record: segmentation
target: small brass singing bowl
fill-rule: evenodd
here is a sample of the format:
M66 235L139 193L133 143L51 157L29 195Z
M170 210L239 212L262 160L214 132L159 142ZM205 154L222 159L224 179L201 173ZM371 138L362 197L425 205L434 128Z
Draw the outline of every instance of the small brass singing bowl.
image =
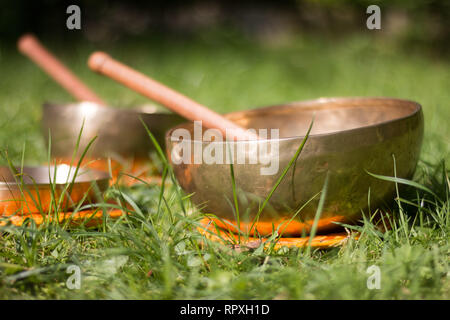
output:
M205 213L233 222L240 221L241 230L258 219L261 233L270 233L273 223L276 229L280 222L284 224L296 215L289 229L289 234L299 234L309 231L317 211L319 200L328 174L328 186L323 208L318 225L318 231L329 231L338 225L334 222L355 223L368 208L372 211L391 202L395 193L395 184L370 176L368 172L379 175L394 176L394 158L397 177L410 179L413 175L419 158L424 128L422 109L418 103L406 100L386 98L322 98L316 100L297 102L226 114L227 118L246 128L261 129L279 129L279 137L249 141L200 141L198 137L194 137L194 126L192 122L182 124L170 130L166 136L167 152L177 180L186 193L190 195L193 203ZM299 156L276 189L260 213L260 208L300 146L314 117L312 130ZM278 149L278 153L266 153L255 162L256 147L260 150ZM232 158L238 211L235 207L230 160ZM219 161L221 154L229 156L228 161ZM183 136L178 129L184 129L192 135ZM239 221L235 214L239 211ZM193 157L197 153L197 162ZM198 157L198 150L203 153ZM271 173L276 166L276 173Z
M46 214L52 208L62 211L72 208L81 202L86 203L94 203L108 187L110 178L109 174L105 172L91 169L79 168L76 173L76 168L68 165L62 164L63 165L51 166L25 167L12 169L8 167L0 167L0 216L9 216L17 214L40 213Z
M43 135L48 140L51 135L51 153L54 158L70 159L77 148L78 154L82 154L92 140L96 138L89 148L87 156L91 158L108 157L119 160L129 158L148 159L149 153L155 148L142 122L147 126L159 143L163 146L166 131L172 127L186 120L180 116L152 106L130 109L120 109L102 106L91 102L79 102L81 103L60 104L48 103L44 104L41 124ZM79 139L80 131L82 137Z

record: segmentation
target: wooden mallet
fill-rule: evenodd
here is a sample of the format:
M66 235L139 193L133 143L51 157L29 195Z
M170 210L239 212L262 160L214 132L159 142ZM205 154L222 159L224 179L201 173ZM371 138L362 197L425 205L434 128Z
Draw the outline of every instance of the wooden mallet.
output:
M34 35L30 34L26 34L19 38L17 44L18 50L23 54L27 56L38 65L59 84L77 100L82 101L89 101L94 102L100 105L105 105L104 101L100 98L89 88L74 74L61 62L44 47Z
M225 138L233 140L254 140L259 138L256 135L241 127L217 113L185 96L139 72L115 60L105 53L101 52L95 52L89 57L88 64L92 70L109 77L137 92L163 105L187 119L194 121L202 121L202 125L208 128L218 129Z

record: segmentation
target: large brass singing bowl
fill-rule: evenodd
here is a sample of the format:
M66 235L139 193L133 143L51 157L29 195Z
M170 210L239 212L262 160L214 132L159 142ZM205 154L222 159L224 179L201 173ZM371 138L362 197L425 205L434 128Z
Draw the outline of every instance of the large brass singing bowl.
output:
M190 164L180 160L183 156L182 141L189 142L193 150L195 143L204 149L213 144L221 143L224 155L227 148L234 150L240 145L264 147L269 149L279 144L279 168L274 175L261 175L261 168L268 168L266 163L249 164L250 150L246 150L245 163L238 163L235 152L233 166L240 221L253 222L261 205L298 149L314 116L312 131L295 165L291 167L259 216L259 222L287 221L303 206L293 221L309 226L314 218L327 173L329 177L328 188L319 225L319 231L335 226L334 221L352 223L361 217L361 210L367 210L369 203L372 211L393 199L395 192L395 184L372 177L367 172L381 175L394 176L394 156L397 177L411 178L418 162L424 127L421 106L413 101L387 98L323 98L315 100L298 102L227 114L226 117L247 128L262 129L279 129L279 138L254 141L215 142L186 140L176 137L177 129L187 129L192 135L193 123L185 123L170 130L166 136L167 151L177 179L186 193L192 195L192 201L205 213L209 213L228 220L237 221L234 205L230 164L193 163L194 150ZM277 161L276 156L269 160Z
M91 102L83 102L68 104L56 104L46 103L43 107L43 115L41 125L43 133L48 142L49 132L51 136L51 152L53 157L62 158L71 158L76 147L78 138L84 122L83 129L77 152L82 153L93 138L97 137L88 151L88 156L93 158L97 157L128 158L132 157L141 158L148 158L149 153L154 147L140 119L141 118L160 144L164 146L164 137L167 130L184 121L182 117L172 113L160 111L153 107L146 107L134 109L119 109L101 106Z

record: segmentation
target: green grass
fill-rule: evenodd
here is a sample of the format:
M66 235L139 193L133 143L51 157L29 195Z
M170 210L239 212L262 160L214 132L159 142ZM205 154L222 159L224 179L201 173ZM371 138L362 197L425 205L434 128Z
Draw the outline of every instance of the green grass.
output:
M357 241L351 239L343 247L326 250L293 249L277 251L245 250L239 252L222 245L205 241L195 227L200 216L174 186L167 185L163 197L158 186L142 186L123 190L113 189L108 194L132 205L136 214L117 222L109 221L99 230L82 227L71 229L53 224L41 229L30 225L20 228L4 227L0 240L0 298L32 298L217 299L357 299L374 298L397 299L450 299L449 238L449 194L448 163L450 148L450 107L450 61L439 59L424 52L410 53L385 40L361 35L338 40L318 37L297 37L282 45L265 45L231 34L216 32L192 39L136 39L102 48L115 57L220 112L229 111L325 96L389 96L415 100L423 104L425 117L425 134L421 158L414 180L434 193L412 186L401 190L391 218L394 228L383 233L368 220L359 229L362 237ZM47 157L46 144L38 129L43 101L72 101L71 97L13 48L0 44L0 107L2 114L0 121L0 145L14 162L20 164L24 147L25 164L45 163ZM86 57L95 48L86 43L47 44L84 80L112 105L124 107L147 102L143 98L113 82L91 73L85 66ZM72 264L80 265L83 276L81 290L68 290L66 268ZM368 290L366 269L372 265L380 266L381 273L381 290Z

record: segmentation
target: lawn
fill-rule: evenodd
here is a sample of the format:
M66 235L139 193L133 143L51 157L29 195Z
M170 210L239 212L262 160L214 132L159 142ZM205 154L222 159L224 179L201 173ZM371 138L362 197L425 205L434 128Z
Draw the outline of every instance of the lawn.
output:
M285 42L264 44L235 34L215 31L190 39L173 37L133 39L95 48L86 42L55 43L45 37L41 40L112 106L126 107L147 102L144 98L119 85L88 70L86 60L91 51L100 49L219 112L227 112L298 100L337 96L388 96L418 101L424 107L425 133L421 157L414 180L432 192L412 187L402 190L393 207L395 225L391 231L381 232L368 220L357 230L361 232L360 240L350 239L343 247L326 250L290 249L276 251L246 250L238 251L204 240L194 227L200 216L184 196L179 194L176 184L163 191L166 205L160 206L160 186L142 186L120 190L129 204L134 206L136 214L118 222L108 221L99 229L73 228L51 224L43 229L30 225L23 227L2 227L0 250L0 298L43 299L47 298L132 299L450 299L449 238L450 227L448 162L450 153L450 61L425 50L411 52L389 41L369 35L353 35L340 39L323 37L297 36ZM42 164L47 158L46 142L40 132L41 105L44 101L67 102L73 99L12 46L0 43L0 110L0 144L5 165L6 157L19 164L23 156L26 164ZM66 268L72 264L80 266L83 274L81 289L68 289ZM367 267L377 265L381 272L381 289L367 289ZM110 191L112 197L118 196L119 190Z

